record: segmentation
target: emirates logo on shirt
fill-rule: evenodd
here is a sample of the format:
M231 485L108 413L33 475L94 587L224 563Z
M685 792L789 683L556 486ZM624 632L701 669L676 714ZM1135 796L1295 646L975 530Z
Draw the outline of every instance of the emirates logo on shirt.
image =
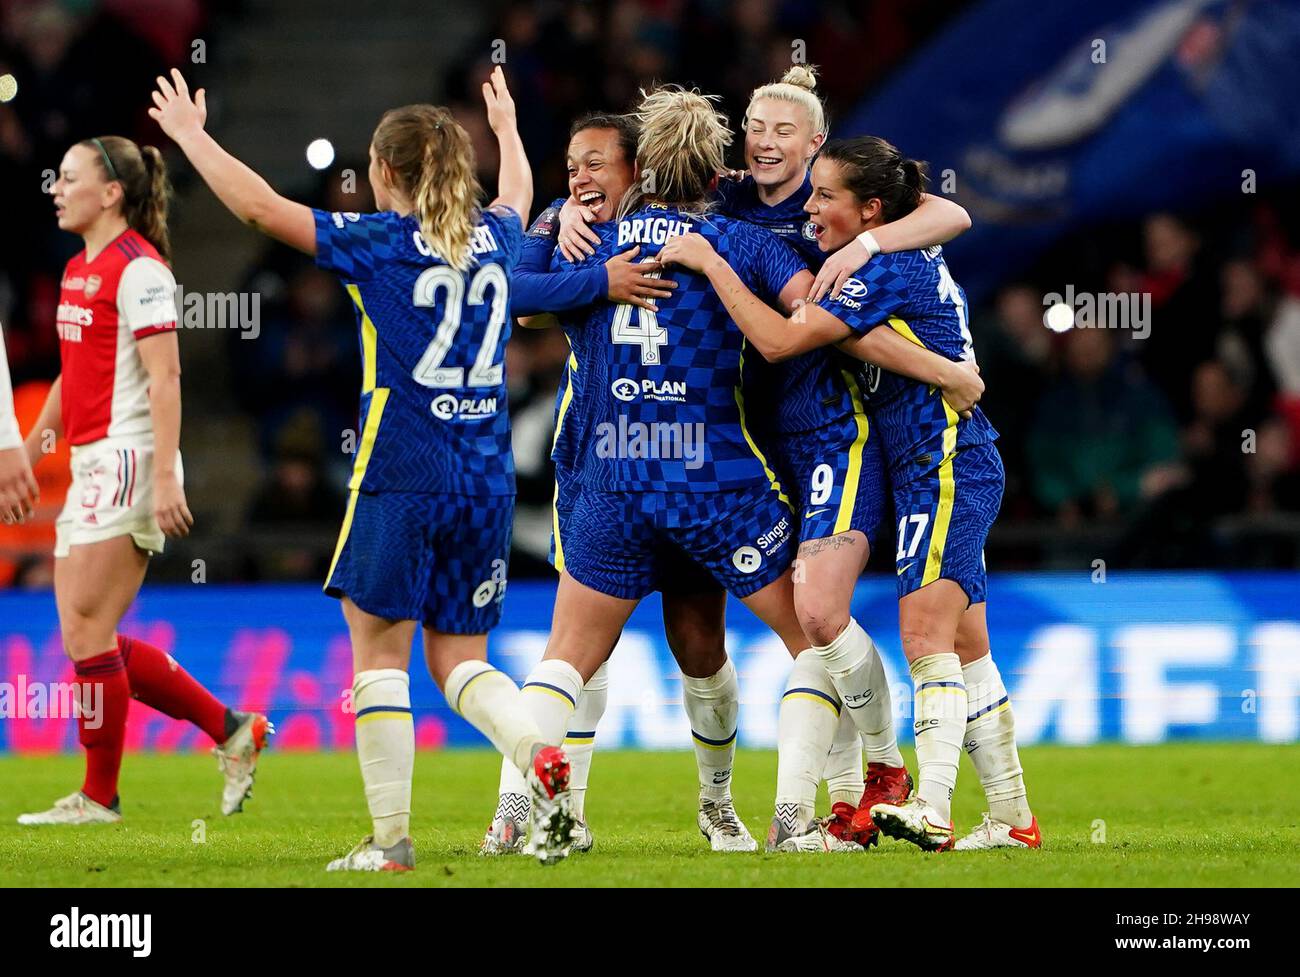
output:
M85 284L84 293L87 298L93 297L98 291L102 284L102 280L100 276L95 273L87 277Z

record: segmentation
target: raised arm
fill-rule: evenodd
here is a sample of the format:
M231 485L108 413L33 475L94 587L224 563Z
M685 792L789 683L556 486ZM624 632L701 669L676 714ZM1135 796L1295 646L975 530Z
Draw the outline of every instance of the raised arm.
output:
M152 95L155 107L148 110L150 115L177 145L217 197L239 220L276 239L309 255L316 254L316 230L311 208L278 195L262 177L223 149L204 128L206 117L205 91L199 88L192 99L184 78L177 69L172 69L170 82L160 75L156 80L158 87Z
M827 258L815 279L809 298L811 302L818 302L828 293L837 297L844 281L853 275L875 254L919 249L945 243L971 228L971 220L965 208L943 197L924 194L917 208L902 218L880 226L858 237Z
M506 84L503 71L499 65L494 68L488 82L483 83L482 90L487 110L489 124L498 139L500 160L497 197L492 202L493 206L502 204L515 210L526 224L531 206L533 193L533 180L531 170L517 127L515 104Z

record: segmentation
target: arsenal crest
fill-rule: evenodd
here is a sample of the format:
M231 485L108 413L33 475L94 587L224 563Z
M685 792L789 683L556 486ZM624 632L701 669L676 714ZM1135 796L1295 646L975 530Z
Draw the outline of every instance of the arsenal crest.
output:
M99 275L93 274L87 277L84 290L84 293L87 298L93 297L98 291L103 281Z

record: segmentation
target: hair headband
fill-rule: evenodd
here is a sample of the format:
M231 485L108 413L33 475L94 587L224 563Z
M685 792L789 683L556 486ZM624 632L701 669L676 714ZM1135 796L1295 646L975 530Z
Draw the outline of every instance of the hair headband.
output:
M92 138L91 141L99 150L112 182L120 179L113 163L103 144L99 138Z

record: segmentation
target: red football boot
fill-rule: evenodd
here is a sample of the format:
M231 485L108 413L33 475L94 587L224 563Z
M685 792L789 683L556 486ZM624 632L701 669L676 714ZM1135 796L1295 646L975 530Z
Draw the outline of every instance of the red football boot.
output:
M872 806L879 803L902 804L910 795L913 789L913 780L905 766L891 767L881 763L868 763L864 793L857 809L850 820L849 837L867 848L879 842L879 830L872 820L870 811Z

